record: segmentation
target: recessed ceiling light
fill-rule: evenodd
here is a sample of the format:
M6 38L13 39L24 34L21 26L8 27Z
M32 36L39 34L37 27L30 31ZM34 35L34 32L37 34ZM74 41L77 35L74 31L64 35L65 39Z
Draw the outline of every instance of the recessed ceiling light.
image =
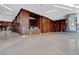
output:
M2 4L0 4L2 6L11 11L14 11L12 9Z

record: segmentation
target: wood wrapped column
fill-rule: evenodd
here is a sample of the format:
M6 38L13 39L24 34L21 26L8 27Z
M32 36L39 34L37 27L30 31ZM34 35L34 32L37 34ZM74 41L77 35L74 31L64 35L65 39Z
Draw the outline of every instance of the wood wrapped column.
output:
M27 32L29 28L29 13L27 11L23 10L20 12L20 23L19 30L22 32L19 32L23 35L27 34Z

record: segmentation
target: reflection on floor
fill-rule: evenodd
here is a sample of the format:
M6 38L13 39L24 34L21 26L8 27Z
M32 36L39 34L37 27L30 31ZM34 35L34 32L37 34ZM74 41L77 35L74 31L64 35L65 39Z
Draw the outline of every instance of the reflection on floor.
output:
M13 54L18 55L16 54L22 55L26 54L27 55L38 55L43 54L41 55L45 54L44 55L52 54L56 55L69 54L79 54L79 33L52 33L54 32L48 33L44 33L40 35L33 35L27 36L23 37L25 36L20 36L20 35L16 33L4 32L0 32L0 54L3 55L11 55L9 54L13 55L11 54L15 55Z

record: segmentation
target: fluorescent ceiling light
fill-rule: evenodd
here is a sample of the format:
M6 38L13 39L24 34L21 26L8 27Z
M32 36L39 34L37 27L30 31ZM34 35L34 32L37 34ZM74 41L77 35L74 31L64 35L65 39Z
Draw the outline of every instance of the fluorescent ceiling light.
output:
M73 4L62 4L70 7L75 7L75 5Z
M70 10L74 10L75 9L71 9L66 7L56 5L52 5L59 8L61 8Z
M75 8L79 8L79 6L75 6Z
M43 13L51 13L56 11L58 10L52 10L48 11Z
M2 4L0 4L2 6L11 11L14 11L12 9Z
M62 4L64 5L72 7L79 8L79 6L72 4Z

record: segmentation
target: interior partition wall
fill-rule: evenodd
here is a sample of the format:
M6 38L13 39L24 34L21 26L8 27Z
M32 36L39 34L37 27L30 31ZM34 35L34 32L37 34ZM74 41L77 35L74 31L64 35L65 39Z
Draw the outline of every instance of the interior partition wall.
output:
M66 19L61 19L63 20L57 20L53 22L53 26L55 26L53 28L54 32L65 32L66 28Z
M63 32L65 28L65 20L63 19L64 20L54 21L44 16L39 15L30 11L23 9L21 9L19 13L17 15L13 21L13 24L16 32L22 35L26 35L29 29L32 28L36 27L40 29L41 33L54 32L61 32L62 31Z
M0 21L0 31L7 31L8 26L10 30L11 27L12 29L12 22L4 21Z

